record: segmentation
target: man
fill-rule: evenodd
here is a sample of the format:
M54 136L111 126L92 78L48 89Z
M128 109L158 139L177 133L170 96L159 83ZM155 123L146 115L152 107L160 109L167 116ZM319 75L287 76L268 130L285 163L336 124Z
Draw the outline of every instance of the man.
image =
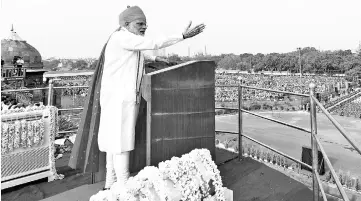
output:
M17 62L16 60L16 65L19 69L20 68L23 66L24 62L23 58L22 57L18 57Z
M18 57L16 61L16 66L17 68L15 70L16 76L21 76L21 67L23 66L24 62L23 58L22 57Z
M129 176L128 168L129 164L129 153L134 149L135 131L135 125L139 107L140 97L140 86L144 72L144 56L143 50L159 49L173 45L187 38L195 36L203 31L204 25L197 26L195 30L187 28L183 35L179 35L159 40L155 40L144 37L147 27L146 18L140 7L128 7L120 16L119 22L121 27L119 31L113 33L108 42L105 52L105 59L100 94L101 116L98 137L99 150L107 153L107 178L105 188L110 188L113 181L110 178L114 168L118 182L125 182ZM152 60L164 60L158 57L148 57Z
M99 150L106 153L106 180L105 189L109 189L116 180L119 183L125 183L129 176L129 152L134 149L135 133L135 126L141 97L140 92L141 84L144 72L144 57L157 61L167 61L159 57L146 56L143 52L145 50L153 50L168 47L189 38L196 36L204 30L205 25L201 24L190 29L191 22L184 32L172 37L156 40L144 36L147 28L146 18L142 10L138 6L133 7L129 7L119 15L119 22L120 28L110 36L97 65L96 71L94 73L93 79L85 106L86 110L83 114L82 122L73 149L70 161L69 166L73 168L84 166L83 168L93 171L100 169L92 164L98 163L98 159L91 156L98 156L95 149L97 146L94 142L97 134ZM95 102L100 102L100 112ZM100 82L97 76L102 77ZM96 125L99 120L99 129ZM101 67L101 62L105 63ZM101 113L98 118L97 113Z

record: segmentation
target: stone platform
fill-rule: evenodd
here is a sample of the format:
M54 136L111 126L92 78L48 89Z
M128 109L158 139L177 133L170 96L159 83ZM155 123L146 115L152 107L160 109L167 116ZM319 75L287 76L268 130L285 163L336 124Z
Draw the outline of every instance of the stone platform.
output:
M237 155L225 150L217 149L216 156L216 163L221 173L222 179L224 186L233 191L233 200L238 201L250 201L254 200L261 201L281 200L288 201L299 201L312 200L312 191L301 183L253 159L247 158L241 161L234 159ZM37 184L30 184L14 192L2 193L2 200L8 200L31 201L35 200L50 201L88 201L91 196L103 188L105 182L101 182L94 184L86 184L78 185L84 181L86 177L72 176L74 179L70 181L62 180L50 183L44 182Z

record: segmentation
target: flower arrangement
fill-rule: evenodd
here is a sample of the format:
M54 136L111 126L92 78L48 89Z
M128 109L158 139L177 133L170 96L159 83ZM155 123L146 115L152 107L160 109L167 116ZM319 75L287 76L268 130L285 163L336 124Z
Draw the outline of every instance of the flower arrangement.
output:
M248 156L251 156L251 151L252 149L250 145L248 143L247 145L247 152Z
M210 196L209 191L210 189L209 182L213 184L215 188L215 194L216 200L224 200L223 195L223 189L220 174L214 162L212 161L210 153L207 149L196 149L189 153L184 155L180 158L173 157L171 160L159 163L159 167L160 171L176 185L178 185L182 190L182 200L199 200L207 198ZM194 189L200 189L195 191Z
M272 159L272 163L275 164L277 163L277 155L275 154L273 154Z
M281 157L280 161L280 165L283 167L285 167L286 159L287 158Z
M57 180L58 179L63 179L64 177L64 175L58 174L57 173L55 166L55 155L54 157L55 149L55 137L57 134L59 130L58 121L58 108L50 106L45 110L44 111L45 115L43 116L50 116L50 126L51 124L50 130L50 134L49 139L50 137L50 143L49 148L50 146L49 153L49 162L51 165L51 172L52 174L51 179Z
M205 201L210 200L225 201L224 189L221 178L220 173L212 159L209 150L205 149L196 149L180 157L174 157L169 160L159 163L157 167L152 166L146 167L142 170L134 177L130 177L122 189L118 187L110 189L117 192L111 193L116 195L117 200L122 201L135 201L139 200L164 201L177 201L181 200L186 201L197 201L201 200ZM110 200L108 199L100 198L100 200Z
M8 127L9 125L5 123L2 123L1 125L2 129L1 136L2 152L2 154L6 154L8 150L8 133L9 135Z
M8 154L19 148L30 148L34 146L42 145L44 142L44 127L45 123L43 119L35 120L31 121L21 120L22 121L17 120L13 122L2 122L2 138L1 140L2 144L2 154Z
M276 164L280 166L281 166L281 157L282 156L278 155L276 157Z
M349 170L345 176L345 185L348 187L352 187L353 185L352 184L352 180Z
M252 146L251 150L251 154L253 158L256 158L256 154L257 150L255 147L256 146Z
M262 153L262 158L264 162L267 162L267 153L268 152L264 151Z
M339 170L338 174L339 180L342 185L345 185L345 176L342 170Z
M267 154L267 161L270 162L271 162L272 158L271 152L268 151Z
M246 148L244 144L242 147L242 155L245 155L246 153Z
M325 179L326 181L332 183L333 178L331 172L332 171L328 171L326 174Z
M256 151L256 155L257 159L261 159L261 155L262 153L260 149L257 149Z
M47 107L43 105L41 106L29 106L25 108L18 108L6 110L2 110L1 113L1 115L16 113L27 112L32 111L43 110Z
M1 150L2 154L10 154L17 149L21 148L25 149L39 146L44 144L45 140L45 120L42 118L34 120L35 119L25 119L19 120L15 119L11 121L2 122L1 127ZM35 107L20 108L9 110L2 111L2 115L25 112L35 111L42 110L43 116L50 116L50 121L49 146L49 162L51 167L52 177L54 179L60 179L64 177L56 173L55 165L54 148L55 148L54 144L55 136L58 132L58 125L57 123L58 111L56 107L48 106L33 106Z
M357 177L355 184L356 182L355 186L355 190L357 191L361 191L361 180L358 178Z

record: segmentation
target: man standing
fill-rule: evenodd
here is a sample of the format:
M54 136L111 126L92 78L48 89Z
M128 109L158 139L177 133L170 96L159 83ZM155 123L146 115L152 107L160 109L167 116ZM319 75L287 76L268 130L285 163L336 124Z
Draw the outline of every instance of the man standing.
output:
M204 31L205 25L201 24L190 29L191 23L189 24L184 32L174 36L157 40L149 38L144 36L147 28L146 18L142 10L138 6L133 7L129 7L119 15L119 22L120 28L111 35L102 53L93 76L93 80L88 92L87 102L85 103L83 115L69 164L70 167L75 168L81 167L85 171L89 170L95 172L98 168L94 164L98 163L98 159L92 156L97 156L96 150L97 144L101 152L106 152L106 178L105 189L109 189L116 180L119 183L125 183L129 176L129 155L130 151L134 150L135 140L135 126L141 97L140 92L141 84L144 72L144 57L154 61L167 61L159 57L148 56L143 53L144 50L154 50L168 47L186 39L195 36ZM95 140L99 141L95 144Z
M135 141L135 126L139 108L140 96L140 87L144 71L144 57L147 57L142 51L158 49L167 47L194 36L202 32L205 26L200 24L193 29L189 29L190 24L182 36L181 34L171 37L158 40L151 39L144 36L147 28L146 18L142 10L138 6L128 8L120 14L119 21L121 27L119 31L113 33L108 42L105 52L105 57L100 96L101 116L98 137L99 150L107 153L107 175L105 188L110 188L113 182L112 175L115 169L116 178L118 182L125 182L129 176L128 168L129 164L129 153L134 149ZM158 57L148 57L151 60L164 60Z

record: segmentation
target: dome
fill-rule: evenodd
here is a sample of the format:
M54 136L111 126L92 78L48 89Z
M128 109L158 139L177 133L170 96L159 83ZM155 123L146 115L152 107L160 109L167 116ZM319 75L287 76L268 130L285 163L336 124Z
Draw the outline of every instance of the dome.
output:
M1 41L1 59L4 60L4 67L12 67L13 63L14 57L18 56L23 57L24 63L23 67L26 67L32 69L36 69L43 68L43 65L41 56L39 52L32 46L25 41L26 40L21 39L19 35L12 29L10 35L6 38L2 40Z

